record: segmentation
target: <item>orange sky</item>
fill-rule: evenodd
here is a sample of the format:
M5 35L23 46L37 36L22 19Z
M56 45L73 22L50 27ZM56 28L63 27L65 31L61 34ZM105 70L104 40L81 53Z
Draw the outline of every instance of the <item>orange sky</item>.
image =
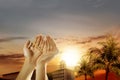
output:
M5 42L1 42L0 45L1 49L0 50L0 74L2 74L12 72L19 71L22 66L23 62L24 62L23 57L24 56L20 57L19 56L19 55L23 55L23 51L22 49L24 44L27 39L22 39L24 40L14 40ZM64 47L65 48L69 46L74 46L78 48L80 52L80 54L84 54L86 50L90 47L94 47L98 45L95 44L99 41L104 40L105 36L106 35L98 35L100 36L96 36L90 37L82 38L78 36L79 37L74 36L70 36L58 38L54 38L57 45L60 53L56 56L57 57L53 59L49 62L48 67L48 71L50 71L50 72L54 70L59 68L59 66L61 59L61 55L64 51ZM13 57L11 56L7 56L2 58L3 55L13 55ZM32 40L31 38L30 40ZM15 56L17 57L14 57ZM19 59L16 59L17 58Z

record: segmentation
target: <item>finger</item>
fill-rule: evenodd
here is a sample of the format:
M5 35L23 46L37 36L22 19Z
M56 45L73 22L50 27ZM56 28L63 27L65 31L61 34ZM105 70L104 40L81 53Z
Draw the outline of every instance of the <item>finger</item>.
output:
M49 49L49 45L48 40L46 35L45 46L44 50L46 54L47 52L48 54Z
M31 49L32 51L33 45L32 41L30 45L29 44L29 49Z
M52 46L52 50L56 52L57 54L59 51L54 40L50 37L51 42Z
M31 41L28 46L29 50L33 44Z
M35 47L34 41L31 45L30 49L33 50Z
M39 42L39 45L37 45L41 48L44 41L42 36Z
M35 45L35 47L38 47L40 43L42 36L38 36L37 41Z
M39 36L37 36L35 42L35 46L36 48L39 40Z
M38 36L37 36L34 41L33 44L33 48L34 48L37 42Z
M28 48L30 43L30 40L29 40L25 43L24 47Z
M45 41L44 40L42 36L39 44L38 49L43 53L45 45Z
M40 49L43 51L45 47L45 41L43 41L43 43L41 45Z
M44 41L44 37L42 36L41 35L41 39L40 39L38 47L42 47L40 46L42 45Z
M49 50L53 50L53 46L50 36L48 36L49 46Z
M47 53L47 43L48 42L44 41L44 52Z
M56 49L56 45L54 41L50 36L49 38L50 42L52 46L52 49Z
M47 51L49 51L51 46L50 44L49 37L50 36L45 37L47 38L46 43L47 43L46 47Z

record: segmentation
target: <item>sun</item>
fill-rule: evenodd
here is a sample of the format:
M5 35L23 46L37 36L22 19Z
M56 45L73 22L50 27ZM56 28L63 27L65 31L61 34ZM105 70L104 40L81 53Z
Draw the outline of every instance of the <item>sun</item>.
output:
M72 67L76 66L78 62L80 59L80 54L79 50L75 47L69 47L71 46L67 47L66 47L63 52L61 57L61 61L62 59L65 63L67 67Z

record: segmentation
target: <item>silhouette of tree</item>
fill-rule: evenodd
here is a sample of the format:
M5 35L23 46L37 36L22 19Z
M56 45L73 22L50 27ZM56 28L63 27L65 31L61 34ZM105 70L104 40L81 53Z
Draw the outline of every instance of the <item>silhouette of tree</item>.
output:
M84 59L82 59L81 63L80 61L80 66L77 67L77 75L79 76L84 75L85 76L85 80L87 80L87 75L92 76L90 77L94 78L94 72L93 74L94 71L92 67L92 66L88 60Z
M108 80L108 75L110 71L114 72L119 75L120 75L120 49L117 42L116 43L115 38L111 37L113 36L108 35L106 41L105 42L101 42L97 43L99 44L103 47L99 48L90 48L89 50L90 54L89 52L90 60L93 64L94 69L104 69L106 71L105 80Z

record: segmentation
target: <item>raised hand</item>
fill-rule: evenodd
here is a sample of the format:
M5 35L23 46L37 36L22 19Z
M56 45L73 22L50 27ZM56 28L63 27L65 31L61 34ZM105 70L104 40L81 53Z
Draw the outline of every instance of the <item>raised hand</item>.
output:
M46 71L46 63L52 59L58 52L58 50L55 43L51 37L47 36L45 41L42 36L37 36L34 42L32 43L31 41L27 41L25 45L24 44L23 52L24 50L25 61L21 71L20 72L16 79L17 80L31 80L31 77L33 72L36 66L36 80L45 80L47 79L45 75L47 74Z
M34 43L33 43L29 41L27 41L27 42L24 46L23 50L24 52L25 59L29 59L27 60L32 64L36 65L37 60L40 55L43 54L43 51L42 51L44 47L39 47L40 42L42 46L45 45L41 43L43 42L43 37L41 36L37 36Z
M28 40L24 46L23 51L24 51L25 61L21 71L20 72L16 79L17 80L31 80L32 73L34 70L38 59L41 54L43 54L43 51L40 51L44 48L43 47L39 48L38 45L38 44L42 42L43 40L42 36L38 36L38 38L37 36L34 43L33 43L29 41Z
M43 51L43 55L42 53L41 55L38 59L36 69L36 80L47 80L46 74L47 74L46 70L46 66L47 62L51 60L58 52L58 50L55 43L51 37L47 36L46 39L46 41L42 42L39 46L39 47L43 47L41 44L44 44L44 48L42 51Z

